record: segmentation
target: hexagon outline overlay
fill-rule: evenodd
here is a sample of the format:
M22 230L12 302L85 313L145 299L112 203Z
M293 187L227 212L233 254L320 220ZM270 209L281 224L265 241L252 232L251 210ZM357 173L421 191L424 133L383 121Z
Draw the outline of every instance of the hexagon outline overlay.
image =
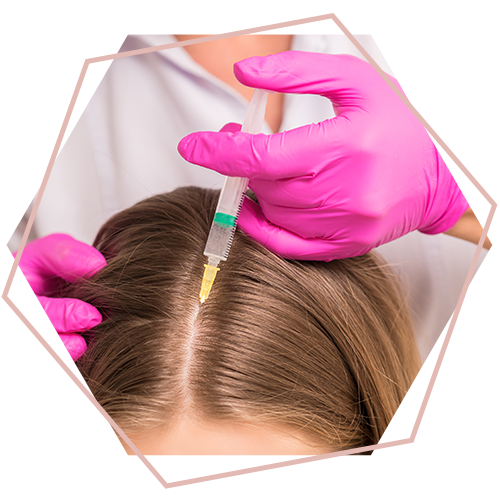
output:
M456 322L495 212L497 204L411 104L406 97L391 81L368 53L333 13L217 35L212 35L190 40L92 58L85 60L60 131L34 204L15 259L1 297L33 334L66 373L93 404L117 433L130 447L143 463L166 489L191 484L310 462L357 453L413 443L415 439ZM91 393L78 379L10 299L8 294L43 194L58 153L86 73L90 64L199 43L294 26L320 21L331 19L381 76L426 129L436 142L440 145L491 205L490 210L454 312L411 433L409 438L336 452L259 466L167 483L160 474L95 399Z

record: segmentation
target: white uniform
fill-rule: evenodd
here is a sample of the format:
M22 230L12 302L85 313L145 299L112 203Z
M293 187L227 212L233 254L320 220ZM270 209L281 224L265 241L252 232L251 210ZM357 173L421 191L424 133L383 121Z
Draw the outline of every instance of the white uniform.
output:
M177 152L177 143L187 134L201 130L217 131L228 122L242 123L248 103L236 90L219 80L194 61L182 47L153 53L119 59L113 62L57 159L35 221L31 239L55 232L64 232L90 244L99 227L113 214L151 195L172 190L180 186L193 185L220 189L223 177L218 173L186 163ZM417 332L417 339L422 357L426 357L453 312L475 249L475 245L444 235L428 236L415 232L379 248L385 258L399 270L408 289ZM331 103L326 99L316 96L285 95L281 131L330 118L334 115ZM344 35L295 35L292 50L361 55ZM122 52L176 41L173 36L128 36L121 49ZM385 71L392 74L370 35L356 37ZM272 133L266 123L263 132Z

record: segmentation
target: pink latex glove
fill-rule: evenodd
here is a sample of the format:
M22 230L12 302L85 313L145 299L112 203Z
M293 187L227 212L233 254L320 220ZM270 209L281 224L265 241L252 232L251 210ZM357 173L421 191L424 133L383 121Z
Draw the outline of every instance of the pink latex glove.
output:
M52 234L26 244L9 295L13 301L68 365L74 363L85 351L87 347L84 338L73 332L83 332L102 322L102 316L95 307L76 299L54 299L45 297L60 278L72 282L81 277L90 276L107 264L98 250L65 234ZM5 309L6 342L5 347L5 418L25 427L34 427L38 425L46 425L61 412L63 395L63 373L59 366L6 304ZM5 258L5 279L9 275L16 253Z
M234 123L224 127L221 132L200 132L188 135L179 142L178 151L188 161L214 170L226 175L250 178L249 187L256 193L260 206L246 198L238 221L239 228L269 249L286 258L318 260L330 260L361 255L380 245L415 230L430 234L448 231L467 209L468 204L423 126L370 64L354 56L290 51L264 57L254 57L238 62L233 69L237 78L243 85L284 93L317 94L330 99L337 116L322 122L271 135L238 133Z

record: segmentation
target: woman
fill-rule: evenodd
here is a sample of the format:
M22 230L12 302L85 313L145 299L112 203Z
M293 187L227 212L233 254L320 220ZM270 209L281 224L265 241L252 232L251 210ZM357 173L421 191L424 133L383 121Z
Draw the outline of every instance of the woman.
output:
M283 257L326 260L357 255L377 246L391 265L395 265L407 284L421 357L425 359L454 310L474 252L474 246L454 238L426 233L445 232L477 243L482 230L422 126L368 64L344 54L361 55L344 36L268 35L227 39L117 59L110 68L57 159L30 235L34 238L57 232L66 232L89 244L100 226L109 216L151 195L184 186L220 187L223 179L217 172L191 165L177 153L180 139L199 130L219 130L226 122L242 121L253 86L278 90L270 98L264 131L268 136L257 139L254 150L247 147L253 139L238 133L233 125L222 134L202 132L182 140L179 149L185 158L229 175L252 177L250 187L259 197L260 207L245 200L238 223L246 233ZM86 304L51 300L37 292L46 312L76 360L85 345L76 332L84 331L100 319L96 311ZM38 241L33 260L26 249L20 264L32 287L53 270L38 264L50 260L56 249ZM191 38L179 36L129 36L123 45L122 52ZM72 263L84 261L88 248L74 241L64 250L75 257L58 266L52 277L79 273ZM384 70L391 72L370 36L357 37ZM262 60L253 57L237 64L239 82L232 72L233 63L247 57L277 53ZM356 94L355 107L369 94L373 102L353 111L351 97ZM104 265L103 257L96 256L96 269ZM352 125L337 133L339 122ZM284 68L274 73L277 61ZM271 68L261 66L267 60Z
M377 444L418 371L420 363L409 315L390 268L374 254L326 263L284 260L237 230L229 259L223 263L207 303L200 307L198 297L205 261L203 251L218 200L217 191L191 187L152 197L115 215L101 227L94 244L107 260L107 265L91 277L64 287L54 295L77 298L99 308L105 320L87 333L88 348L77 364L95 397L144 454L316 454Z

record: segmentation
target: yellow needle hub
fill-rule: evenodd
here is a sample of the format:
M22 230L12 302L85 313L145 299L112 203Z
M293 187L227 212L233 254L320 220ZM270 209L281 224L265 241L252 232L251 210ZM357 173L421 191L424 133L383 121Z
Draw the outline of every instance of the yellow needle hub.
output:
M208 297L210 292L217 273L220 269L218 267L207 264L204 264L205 269L201 288L200 293L200 302L203 304Z

